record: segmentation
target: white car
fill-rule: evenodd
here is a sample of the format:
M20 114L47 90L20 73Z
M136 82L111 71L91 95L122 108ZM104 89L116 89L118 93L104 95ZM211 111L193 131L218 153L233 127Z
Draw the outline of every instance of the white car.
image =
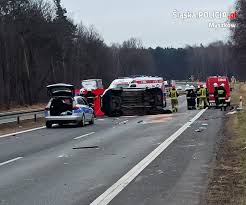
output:
M46 126L47 128L51 128L53 124L57 124L61 125L66 124L75 123L81 126L85 126L86 122L90 124L94 124L94 111L83 97L79 96L74 97L74 87L73 85L65 84L53 84L55 85L51 85L47 86L48 92L51 98L45 109L45 116Z

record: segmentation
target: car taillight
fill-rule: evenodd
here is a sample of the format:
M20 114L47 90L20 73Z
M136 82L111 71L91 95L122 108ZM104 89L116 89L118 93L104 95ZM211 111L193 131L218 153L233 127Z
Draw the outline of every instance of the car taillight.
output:
M76 106L75 107L74 105L73 110L78 110L80 108Z

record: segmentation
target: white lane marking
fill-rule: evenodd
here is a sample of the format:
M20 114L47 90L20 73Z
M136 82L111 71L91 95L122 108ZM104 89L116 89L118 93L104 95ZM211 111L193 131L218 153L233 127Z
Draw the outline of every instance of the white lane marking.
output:
M19 160L23 158L24 157L18 157L13 159L0 163L0 166L4 166L5 165L13 162Z
M109 188L101 195L90 204L91 205L106 205L110 203L110 201L114 199L130 182L134 179L152 162L173 142L193 123L208 109L204 109L199 112L194 118L185 124L178 130L166 140L147 156L134 167L127 173L114 184Z
M119 125L124 124L125 124L130 120L126 120L124 121L119 123Z
M1 135L0 138L8 137L11 136L25 133L34 131L46 128L45 126L41 127L31 129L18 132L8 134L4 135Z
M95 132L92 132L87 134L74 138L74 140L77 140L91 135L95 134Z

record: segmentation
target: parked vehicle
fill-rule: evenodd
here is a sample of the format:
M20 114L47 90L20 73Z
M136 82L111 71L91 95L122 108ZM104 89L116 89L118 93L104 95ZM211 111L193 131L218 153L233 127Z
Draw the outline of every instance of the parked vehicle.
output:
M222 84L226 85L224 86L226 91L226 102L230 107L231 97L231 93L230 95L231 88L230 90L230 85L228 77L224 76L211 76L207 78L206 84L209 94L209 102L210 106L215 105L215 101L214 94L215 90L214 88L214 84L217 83L219 87Z
M84 98L80 96L74 96L75 90L74 92L74 87L73 85L65 84L55 84L47 86L48 93L51 99L50 100L45 109L45 116L46 126L47 128L51 128L53 124L57 124L62 125L64 124L75 123L81 126L85 126L86 122L90 124L94 124L94 113L93 109L92 109Z
M80 90L81 94L85 93L86 95L86 92L93 91L99 89L103 89L103 86L102 79L89 79L81 81L81 84L82 88Z
M187 93L186 92L186 90L181 86L177 86L177 88L176 88L179 95Z
M80 95L86 98L89 103L93 104L93 107L95 116L99 117L100 116L104 116L104 114L101 110L101 96L104 92L105 91L103 86L102 79L86 79L88 80L83 80L81 83L82 88L80 90Z

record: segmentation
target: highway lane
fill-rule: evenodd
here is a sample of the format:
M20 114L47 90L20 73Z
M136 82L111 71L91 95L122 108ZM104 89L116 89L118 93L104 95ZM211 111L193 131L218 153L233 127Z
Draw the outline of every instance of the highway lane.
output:
M93 126L88 125L84 128L71 125L60 127L55 127L51 129L46 129L46 128L26 133L14 135L13 136L1 138L0 143L0 162L6 161L13 158L20 156L27 156L30 154L54 147L67 142L74 140L74 138L82 136L86 134L112 128L118 125L118 124L127 120L127 116L122 118L112 118L96 119L96 125L91 125Z
M93 201L125 174L187 122L196 115L199 111L186 111L186 104L182 96L181 100L179 113L168 115L135 117L109 118L97 121L95 126L88 126L84 128L57 128L48 130L44 129L15 136L0 139L0 204L21 204L25 205L42 204L67 204L89 204ZM136 187L134 181L111 202L113 204L144 204L143 190L150 190L155 191L156 182L162 192L166 191L173 186L172 193L176 193L174 186L181 183L189 165L192 169L193 154L203 147L197 147L186 154L185 149L179 149L184 145L197 138L193 128L187 131L178 139L183 139L184 142L177 140L140 174L140 176L153 167L158 166L166 166L165 157L168 156L169 162L173 166L178 166L180 174L178 178L170 177L169 183L163 184L161 180L156 181L150 177L147 184L138 184ZM216 124L219 126L212 126L209 148L204 151L204 160L197 164L197 167L201 166L204 161L211 159L213 147L216 141L216 136L220 124ZM222 114L217 111L209 111L208 118L216 118L216 122L220 123ZM199 175L200 170L193 169L194 177L197 173L197 179L204 180L204 176ZM24 157L17 160L1 166L1 162ZM134 203L131 203L132 192L136 194ZM172 169L167 169L167 179L172 173ZM183 160L175 160L177 155L183 156ZM82 149L90 146L95 148L89 149ZM152 196L158 201L157 195ZM177 190L182 188L182 186L177 186Z

